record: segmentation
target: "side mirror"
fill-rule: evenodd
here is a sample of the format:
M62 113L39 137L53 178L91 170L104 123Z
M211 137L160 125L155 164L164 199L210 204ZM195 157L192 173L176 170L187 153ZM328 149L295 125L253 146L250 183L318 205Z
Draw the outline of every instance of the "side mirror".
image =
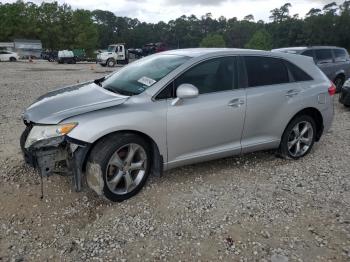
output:
M177 98L184 99L191 98L195 98L198 96L199 92L197 88L194 85L190 84L182 84L177 88L176 93Z
M173 107L174 106L179 104L181 100L186 99L194 98L198 97L199 93L198 88L191 84L182 84L177 88L176 93L176 98L172 103Z

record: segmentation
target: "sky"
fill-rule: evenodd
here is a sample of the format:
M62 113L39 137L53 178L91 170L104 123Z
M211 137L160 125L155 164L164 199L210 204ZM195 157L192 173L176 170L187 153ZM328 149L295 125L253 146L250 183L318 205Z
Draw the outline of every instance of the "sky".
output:
M56 0L60 3L66 3L70 5L74 8L82 8L92 10L99 9L112 11L118 16L125 16L138 19L143 22L155 22L162 21L167 22L170 20L175 19L183 15L189 15L193 14L199 17L210 12L215 19L223 15L227 18L237 17L239 19L243 19L245 15L252 14L255 18L255 22L261 19L267 22L269 21L270 10L281 6L288 1L293 5L290 11L291 15L298 14L302 17L312 8L321 8L326 4L334 1L332 0L256 0L97 0ZM15 2L15 0L0 0L0 2L9 2L7 3ZM43 1L39 0L32 0L30 1L39 4ZM344 2L342 1L335 1L338 3ZM46 2L54 2L52 1L45 1Z

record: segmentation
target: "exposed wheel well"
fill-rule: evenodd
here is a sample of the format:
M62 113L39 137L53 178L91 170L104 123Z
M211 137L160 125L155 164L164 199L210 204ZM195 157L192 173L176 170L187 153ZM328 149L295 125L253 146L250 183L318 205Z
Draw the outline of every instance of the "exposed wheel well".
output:
M83 170L85 173L86 163L87 165L87 160L92 150L96 145L98 143L102 140L104 139L108 139L109 136L117 134L135 134L143 138L149 145L151 149L152 159L153 157L152 165L152 169L153 173L157 175L161 175L163 170L163 156L161 155L160 154L158 146L152 138L144 133L138 131L132 130L121 130L123 131L119 131L111 133L110 133L100 138L93 143L90 148L84 160L83 166Z
M314 108L306 108L300 111L296 114L294 116L290 121L290 122L295 118L302 115L307 115L313 118L316 124L316 141L319 141L323 133L324 127L323 123L323 119L322 115L318 109Z

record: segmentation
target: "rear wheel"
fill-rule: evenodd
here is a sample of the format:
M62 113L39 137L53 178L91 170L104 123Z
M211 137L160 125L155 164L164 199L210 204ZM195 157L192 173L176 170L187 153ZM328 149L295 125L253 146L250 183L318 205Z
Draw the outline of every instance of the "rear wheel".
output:
M151 157L148 144L139 136L132 134L115 134L104 139L95 146L90 155L87 166L87 180L90 187L107 198L108 199L115 202L120 202L129 198L137 194L143 187L150 173ZM96 183L93 181L99 181L99 189L96 190Z
M341 91L343 84L344 86L345 79L343 77L339 76L335 78L334 83L336 87L336 91L337 93Z
M312 117L307 115L303 115L295 118L289 123L282 137L281 143L280 145L279 152L282 157L287 158L298 159L308 154L311 150L315 141L316 133L316 126L315 122Z

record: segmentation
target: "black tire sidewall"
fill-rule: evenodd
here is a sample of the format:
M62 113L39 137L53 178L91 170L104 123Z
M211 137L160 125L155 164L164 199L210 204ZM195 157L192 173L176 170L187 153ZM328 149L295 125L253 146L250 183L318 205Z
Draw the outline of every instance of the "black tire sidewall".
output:
M315 122L313 118L307 115L301 115L303 116L296 117L289 123L283 134L280 146L280 153L285 157L293 159L299 159L307 155L311 150L315 142L316 136L316 126ZM303 155L296 157L291 155L288 149L288 141L291 130L295 127L296 124L302 122L308 122L312 125L313 131L313 135L312 142L309 148Z
M101 150L93 151L91 156L89 161L94 162L100 165L102 178L104 182L103 191L103 195L109 200L115 202L120 202L130 198L138 193L142 189L146 182L150 173L151 165L151 157L150 148L148 144L140 137L136 135L132 134L122 134L118 136L114 136L110 137L105 145L101 147ZM143 147L147 155L147 168L144 177L134 190L126 194L120 195L114 194L108 187L106 181L106 172L108 163L113 154L120 148L125 145L132 143L137 144Z
M113 58L109 58L111 59L108 59L106 63L107 67L114 67L116 63L114 59ZM113 63L113 65L110 65L111 60Z
M340 87L336 86L336 91L337 93L341 92L342 86L344 85L345 81L342 77L336 77L334 81L335 84L338 80L341 81L341 85L339 86Z

